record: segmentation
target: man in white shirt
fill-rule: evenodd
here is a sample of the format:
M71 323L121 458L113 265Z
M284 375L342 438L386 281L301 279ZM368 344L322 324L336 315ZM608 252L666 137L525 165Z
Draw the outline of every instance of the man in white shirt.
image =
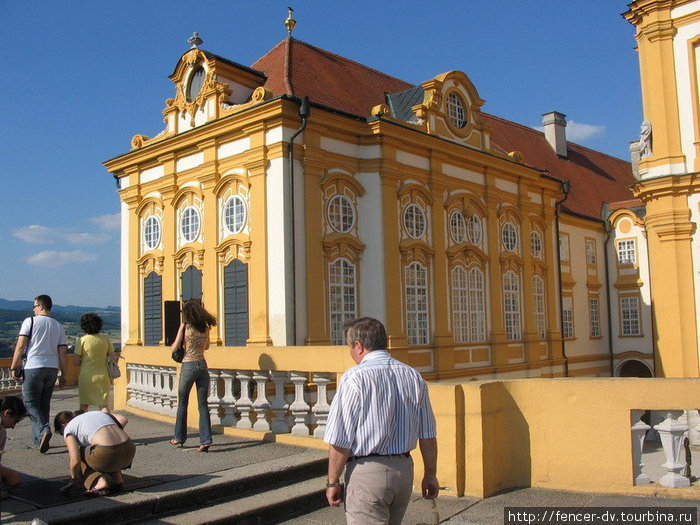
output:
M400 524L410 500L413 481L413 462L409 452L419 444L424 466L422 493L425 498L432 499L438 497L439 485L436 476L437 448L435 420L429 398L427 385L418 372L407 365L389 357L386 332L381 322L370 318L362 318L345 323L346 341L350 348L351 357L357 364L343 375L330 409L324 440L330 444L328 476L326 495L329 505L338 506L344 500L339 478L345 467L345 502L346 520L348 524Z
M52 435L49 420L51 399L57 378L61 388L65 385L67 343L62 325L50 316L52 301L48 295L39 295L34 299L33 316L24 320L21 326L11 365L13 376L17 379L16 368L20 366L26 349L26 361L24 367L24 380L22 386L23 399L31 422L31 436L33 443L43 454L49 449L49 442ZM61 374L58 378L59 369Z

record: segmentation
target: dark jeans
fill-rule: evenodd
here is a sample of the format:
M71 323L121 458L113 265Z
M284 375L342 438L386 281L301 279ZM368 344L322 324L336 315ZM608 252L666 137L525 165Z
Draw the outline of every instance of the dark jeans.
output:
M58 369L54 368L36 368L32 369L25 369L25 377L22 386L22 392L24 403L27 409L27 413L31 422L31 438L35 446L39 445L41 436L46 432L52 435L49 421L50 413L50 403L54 388L58 375Z
M204 445L212 443L211 423L207 401L209 386L209 374L206 361L183 362L181 368L178 389L178 407L174 435L174 439L183 444L187 437L187 413L189 396L192 386L196 383L199 417L199 430L200 444Z

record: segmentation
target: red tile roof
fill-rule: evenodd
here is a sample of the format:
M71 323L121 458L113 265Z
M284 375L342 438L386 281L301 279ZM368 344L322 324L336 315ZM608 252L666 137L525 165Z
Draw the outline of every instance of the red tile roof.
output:
M312 102L362 117L370 117L372 107L385 102L385 94L398 92L415 86L356 62L292 38L287 38L254 63L251 68L264 72L267 77L265 85L274 95L291 94L301 97L308 96ZM563 207L565 211L599 220L602 203L632 200L633 196L628 187L635 182L629 162L568 142L568 158L559 158L548 144L542 132L498 117L482 113L484 119L492 131L492 145L503 152L520 151L526 164L547 171L551 176L571 182L571 192Z

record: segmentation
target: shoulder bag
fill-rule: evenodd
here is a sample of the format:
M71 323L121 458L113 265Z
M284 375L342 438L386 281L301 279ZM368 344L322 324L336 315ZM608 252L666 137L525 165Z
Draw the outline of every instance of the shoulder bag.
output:
M110 356L107 352L106 360L107 368L109 376L113 380L121 376L121 372L118 365L118 362L115 362ZM103 338L107 339L108 347L111 346L108 339L103 334ZM116 358L119 359L119 356Z
M184 342L185 337L184 330L183 331L183 335L182 340L180 344L177 349L172 352L171 355L172 360L176 362L177 363L181 363L183 360L185 351Z

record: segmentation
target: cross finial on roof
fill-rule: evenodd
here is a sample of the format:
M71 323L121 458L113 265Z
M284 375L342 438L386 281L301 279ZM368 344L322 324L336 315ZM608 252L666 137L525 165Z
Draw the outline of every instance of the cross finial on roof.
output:
M192 45L192 49L197 48L198 48L199 45L203 43L203 41L199 36L198 32L193 32L192 36L186 41Z
M285 25L287 29L289 37L290 36L291 37L292 32L296 24L296 22L292 17L293 12L293 8L292 7L288 7L289 13L288 17L285 21Z

